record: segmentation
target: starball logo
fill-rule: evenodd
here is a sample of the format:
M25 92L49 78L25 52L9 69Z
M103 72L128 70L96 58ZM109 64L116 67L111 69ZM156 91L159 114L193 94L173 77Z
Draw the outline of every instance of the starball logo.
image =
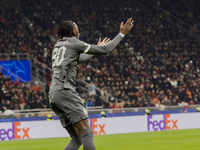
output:
M4 129L0 128L0 140L4 141L5 140L21 139L27 138L29 139L30 137L28 131L31 129L29 128L21 128L20 125L21 127L21 123L19 122L13 122L12 125L12 127L6 130L7 129Z
M170 114L165 114L164 116L163 114L163 119L154 119L154 116L147 116L147 121L148 131L152 131L163 130L169 130L178 129L177 122L178 122L178 118L177 120L174 120L170 118Z

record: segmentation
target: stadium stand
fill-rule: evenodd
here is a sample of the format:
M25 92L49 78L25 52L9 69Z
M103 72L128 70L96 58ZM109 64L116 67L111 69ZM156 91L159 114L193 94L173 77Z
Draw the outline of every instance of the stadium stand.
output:
M77 87L81 86L91 90L88 97L85 91L81 87L77 89L90 106L102 106L105 108L154 107L161 107L178 105L183 106L198 104L200 103L200 76L199 72L200 62L200 45L199 40L194 37L175 25L166 20L163 16L155 11L156 7L146 7L136 1L126 0L128 1L115 0L107 1L105 6L105 0L97 1L91 1L87 0L83 1L62 1L60 0L38 1L25 0L27 1L20 1L20 7L10 6L6 5L1 9L0 24L0 36L1 53L26 53L48 67L51 68L51 54L53 46L56 40L56 29L61 20L70 19L78 24L81 35L81 39L89 43L97 43L99 37L108 37L113 38L118 32L119 23L123 20L130 16L134 17L135 22L135 26L133 30L120 45L107 56L97 56L78 66L77 83ZM22 84L18 82L14 83L8 78L6 79L1 73L0 92L0 101L1 105L11 109L49 108L48 99L48 84L46 91L41 89L37 90L27 84ZM194 10L194 15L190 16L189 24L199 27L199 20L195 20L198 11ZM168 10L175 9L171 6L182 7L176 5L176 2L166 1L170 3L163 9ZM187 15L179 12L183 9L178 9L178 14L182 14L185 16L176 16L182 19ZM50 80L50 72L47 70L47 85ZM156 2L149 4L147 0L141 1L151 6ZM43 67L38 62L37 67ZM188 22L187 16L184 21ZM171 11L176 15L175 11ZM97 86L99 90L95 90ZM106 93L113 96L108 96Z
M198 29L200 28L200 23L199 19L200 19L199 13L199 9L198 9L200 6L199 1L197 0L192 1L192 3L187 2L189 1L179 0L175 1L171 0L163 1L152 0L151 2L144 0L143 0L139 2L141 2L146 5L151 6L151 8L157 9L159 7L165 10L175 16L184 21L188 24Z
M2 107L6 107L8 109L21 110L26 109L45 108L49 108L49 105L48 98L38 84L34 85L31 89L27 83L21 83L18 81L17 80L14 84L12 81L9 76L6 80L5 75L3 75L0 71L0 81L2 89L1 87L0 91L1 95L0 100L1 98L1 103ZM2 101L3 99L3 103Z

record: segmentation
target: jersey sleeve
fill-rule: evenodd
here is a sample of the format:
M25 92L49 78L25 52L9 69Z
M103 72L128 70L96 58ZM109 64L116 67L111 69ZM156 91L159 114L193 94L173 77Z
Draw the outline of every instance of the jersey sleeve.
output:
M85 42L78 40L78 42L76 42L74 46L76 50L80 53L88 53L86 52L90 49L91 45Z
M79 40L76 44L76 48L79 52L80 53L90 54L97 55L105 55L112 51L119 43L123 38L123 35L122 37L119 33L112 41L103 46L93 45L91 45L87 43L80 41Z
M78 63L81 63L89 59L95 55L90 54L86 54L82 53L83 54L80 54Z

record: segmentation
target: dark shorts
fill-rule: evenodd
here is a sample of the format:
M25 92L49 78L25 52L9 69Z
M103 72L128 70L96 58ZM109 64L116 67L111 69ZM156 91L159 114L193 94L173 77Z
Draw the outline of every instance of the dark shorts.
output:
M86 109L83 103L83 101L82 99L75 90L71 89L64 90L65 89L61 90L55 91L49 95L49 98L52 109L58 117L59 118L61 123L64 128L68 126L69 124L73 124L81 120L88 118L88 114Z

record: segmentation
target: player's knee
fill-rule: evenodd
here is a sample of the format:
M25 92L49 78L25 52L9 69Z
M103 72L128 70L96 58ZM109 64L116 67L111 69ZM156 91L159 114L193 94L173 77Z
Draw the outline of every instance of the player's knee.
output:
M80 136L76 135L77 136L72 136L70 141L67 146L66 146L64 150L76 150L82 145L82 141Z
M94 147L93 135L93 131L90 127L88 128L81 133L81 136L83 144L83 149L86 150L96 150L95 145Z
M71 141L72 140L78 144L81 145L82 143L81 137L77 135L78 136L75 136L71 137Z
M82 138L86 136L91 135L93 136L93 131L90 127L86 129L82 132L81 133L80 135Z

